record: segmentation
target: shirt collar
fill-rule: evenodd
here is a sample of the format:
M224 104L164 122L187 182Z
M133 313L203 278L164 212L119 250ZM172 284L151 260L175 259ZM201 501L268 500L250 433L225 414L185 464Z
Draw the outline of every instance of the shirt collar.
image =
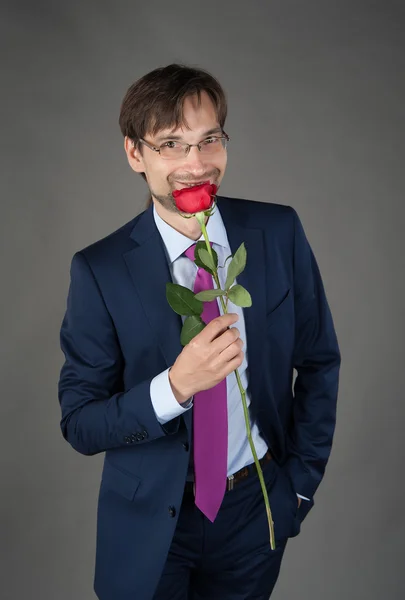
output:
M157 212L154 203L153 208L153 214L155 222L163 241L169 261L172 263L186 251L195 241L189 238L176 230L163 220ZM214 211L210 217L206 226L208 237L211 242L225 248L230 249L225 227L217 204ZM198 241L204 239L202 233Z

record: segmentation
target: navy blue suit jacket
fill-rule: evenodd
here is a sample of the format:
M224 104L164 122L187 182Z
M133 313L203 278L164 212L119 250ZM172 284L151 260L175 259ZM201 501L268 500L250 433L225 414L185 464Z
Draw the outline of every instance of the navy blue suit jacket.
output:
M150 385L152 378L173 364L182 349L180 342L181 319L167 304L165 286L171 278L161 238L155 224L152 206L117 231L74 255L71 267L71 280L66 311L61 330L61 346L66 358L60 374L59 395L62 413L61 427L64 437L79 452L87 456L106 452L98 505L95 589L101 600L151 599L164 564L177 522L189 461L188 445L192 432L192 409L162 426L157 420L150 400ZM313 505L313 496L322 479L330 453L334 431L340 357L334 326L318 267L296 211L291 207L219 196L217 200L233 254L243 241L247 250L247 266L237 281L251 293L253 306L244 310L249 358L249 389L252 400L252 414L276 461L288 473L295 491L310 498L310 502L303 500L297 514L296 535L302 521ZM298 372L293 390L293 367Z

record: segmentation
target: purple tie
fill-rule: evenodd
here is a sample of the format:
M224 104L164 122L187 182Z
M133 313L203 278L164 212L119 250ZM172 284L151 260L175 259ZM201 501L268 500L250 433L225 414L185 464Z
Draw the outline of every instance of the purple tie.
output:
M227 389L226 378L210 389L198 392L194 395L193 418L193 453L195 484L195 503L211 522L214 522L222 502L225 493L227 474L228 426L227 403ZM194 293L213 288L213 277L206 271L199 266L194 285ZM220 315L217 299L203 303L203 311L201 317L206 324ZM185 255L194 261L195 244L186 250Z

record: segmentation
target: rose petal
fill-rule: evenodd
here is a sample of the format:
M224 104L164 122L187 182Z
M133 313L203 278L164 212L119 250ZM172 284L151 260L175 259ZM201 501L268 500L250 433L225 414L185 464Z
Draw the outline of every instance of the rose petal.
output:
M176 206L179 211L184 213L193 214L207 210L212 206L218 187L214 184L204 183L195 186L182 188L181 190L174 190L172 194L175 200Z

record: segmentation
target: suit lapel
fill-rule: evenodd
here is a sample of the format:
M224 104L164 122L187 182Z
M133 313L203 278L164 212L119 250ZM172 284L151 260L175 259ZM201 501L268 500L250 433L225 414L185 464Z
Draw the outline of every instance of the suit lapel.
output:
M265 342L266 302L266 291L265 256L263 233L262 229L249 227L249 214L243 215L237 210L237 200L233 201L228 198L218 197L218 206L225 225L232 255L244 241L247 253L247 260L245 269L237 278L238 283L248 290L252 298L252 306L243 310L246 331L248 355L249 379L249 390L252 394L252 407L255 408L254 399L261 388L261 378L263 374L262 364L263 360L262 350Z
M166 299L166 283L172 281L168 263L166 257L163 242L155 224L151 205L140 217L130 235L137 245L134 249L126 253L124 257L153 336L160 349L168 367L174 363L182 348L180 341L182 322L181 317L172 310Z

